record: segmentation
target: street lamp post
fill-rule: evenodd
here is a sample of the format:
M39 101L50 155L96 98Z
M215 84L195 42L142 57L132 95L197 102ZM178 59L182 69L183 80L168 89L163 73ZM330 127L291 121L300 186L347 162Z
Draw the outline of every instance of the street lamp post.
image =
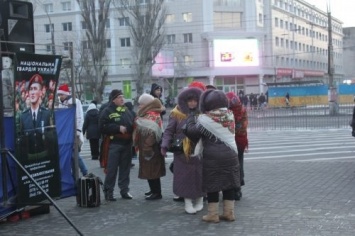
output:
M337 91L336 86L334 83L334 65L333 54L332 33L332 24L331 13L330 11L327 13L328 17L328 69L329 85L328 89L329 107L329 114L331 115L335 115L338 113L337 100Z

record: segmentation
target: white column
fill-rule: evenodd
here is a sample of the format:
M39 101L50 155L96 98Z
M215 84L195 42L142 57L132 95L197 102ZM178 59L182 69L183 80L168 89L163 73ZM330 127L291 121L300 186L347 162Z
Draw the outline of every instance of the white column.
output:
M214 85L214 76L209 76L209 83L210 85Z
M259 74L259 94L263 93L264 91L263 90L264 86L263 83L264 85L263 79L264 75L263 74Z

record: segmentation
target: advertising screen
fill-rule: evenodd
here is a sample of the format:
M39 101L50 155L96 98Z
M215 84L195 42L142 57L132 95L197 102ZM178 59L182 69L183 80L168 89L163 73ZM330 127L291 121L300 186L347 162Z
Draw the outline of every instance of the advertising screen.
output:
M157 55L155 58L155 63L152 67L152 76L155 77L173 77L174 75L174 52L172 51L165 50L161 50Z
M214 41L214 54L213 52L214 58L214 67L236 67L255 66L259 66L259 50L258 43L257 39L219 39Z

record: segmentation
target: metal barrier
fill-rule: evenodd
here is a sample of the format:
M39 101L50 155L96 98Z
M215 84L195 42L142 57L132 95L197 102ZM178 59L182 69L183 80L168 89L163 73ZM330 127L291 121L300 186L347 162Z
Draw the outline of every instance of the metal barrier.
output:
M262 108L264 109L251 110L248 106L248 122L249 120L248 128L251 130L280 130L303 129L318 129L341 128L349 128L350 130L349 122L352 118L354 104L342 104L337 106L336 113L330 116L330 109L328 105L322 105L297 107Z

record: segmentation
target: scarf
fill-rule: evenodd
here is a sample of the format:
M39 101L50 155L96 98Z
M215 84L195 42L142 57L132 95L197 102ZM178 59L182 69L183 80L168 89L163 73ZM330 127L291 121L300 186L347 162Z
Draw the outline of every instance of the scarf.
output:
M162 120L160 114L163 109L164 109L161 104L159 100L155 99L154 101L144 106L138 111L138 115L135 121L134 133L133 134L134 145L138 150L138 144L141 136L153 133L158 144L161 141L163 129Z
M191 141L188 137L185 137L182 142L183 142L183 150L186 160L189 160L192 153L192 147L193 145ZM176 119L180 122L185 119L187 119L187 115L186 114L181 112L179 108L179 106L175 106L175 107L171 112L170 116Z
M234 139L235 135L235 126L234 117L232 112L226 108L220 108L208 112L199 116L197 121L199 129L203 133L211 138L215 137L215 138L220 140L227 146L233 150L238 153L235 141Z

